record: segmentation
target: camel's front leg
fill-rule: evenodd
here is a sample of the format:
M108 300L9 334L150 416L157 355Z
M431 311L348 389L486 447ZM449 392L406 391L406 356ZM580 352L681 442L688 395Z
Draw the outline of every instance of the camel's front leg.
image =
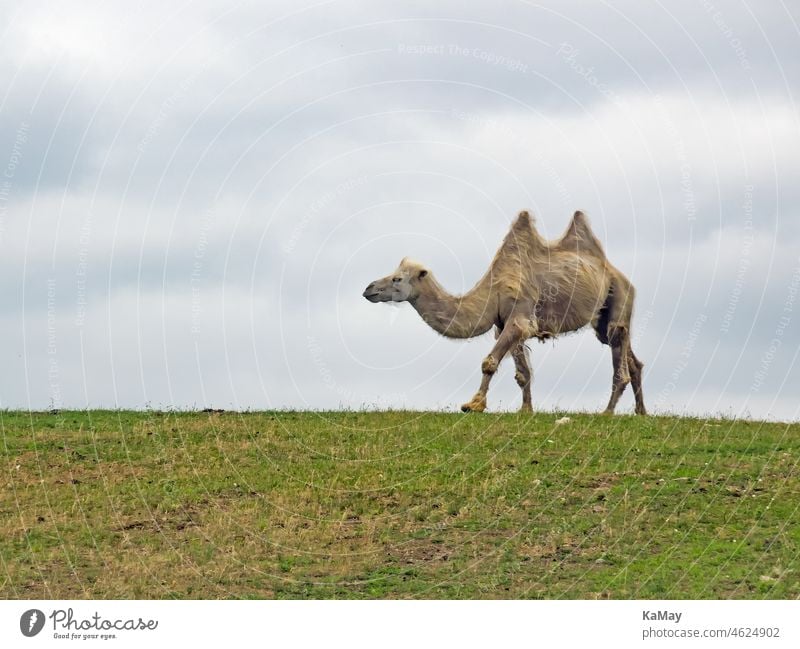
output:
M526 338L529 331L529 325L527 319L519 318L508 322L500 334L494 347L490 353L482 362L482 380L478 391L469 402L462 405L461 409L465 412L483 412L486 408L486 397L491 380L501 361L510 350Z
M519 412L532 412L531 386L532 374L528 350L523 340L517 344L512 350L512 356L514 360L516 368L515 379L522 391L522 404Z

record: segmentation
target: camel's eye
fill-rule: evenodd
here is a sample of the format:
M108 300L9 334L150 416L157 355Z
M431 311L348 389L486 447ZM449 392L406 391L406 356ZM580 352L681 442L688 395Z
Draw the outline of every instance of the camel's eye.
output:
M402 281L402 278L398 277L396 277L392 279L393 283L398 283Z

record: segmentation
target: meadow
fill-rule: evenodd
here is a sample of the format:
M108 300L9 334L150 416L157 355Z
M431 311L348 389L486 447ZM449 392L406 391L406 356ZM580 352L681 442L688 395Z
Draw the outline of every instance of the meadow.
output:
M4 410L1 415L3 469L0 505L0 595L4 598L671 598L800 598L800 425L737 420L571 414L568 424L554 424L565 413L475 414L416 412L184 412L72 411L33 413Z

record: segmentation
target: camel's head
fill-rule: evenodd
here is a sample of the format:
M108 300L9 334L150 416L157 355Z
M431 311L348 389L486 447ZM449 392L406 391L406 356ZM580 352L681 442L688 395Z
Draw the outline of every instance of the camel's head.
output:
M412 301L416 299L429 273L428 269L418 262L408 258L404 258L396 270L391 274L383 278L374 281L368 285L362 295L371 302L395 302Z

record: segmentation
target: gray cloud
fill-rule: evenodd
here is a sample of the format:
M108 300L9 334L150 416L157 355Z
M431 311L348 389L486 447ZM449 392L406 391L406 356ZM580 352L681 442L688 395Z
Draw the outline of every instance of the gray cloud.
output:
M155 3L122 13L103 4L66 9L45 1L14 12L2 42L0 168L0 241L7 270L0 279L6 370L0 381L0 404L7 407L84 406L362 407L454 408L473 392L490 337L459 343L438 338L406 304L396 308L370 305L359 296L366 282L390 271L405 254L425 260L449 290L465 291L480 277L516 211L531 208L546 236L558 237L575 208L587 210L612 259L638 286L635 340L647 367L646 394L654 409L796 418L798 323L796 298L800 243L798 75L796 18L786 7L731 5L688 0L677 3L456 3L273 3L235 8L200 2L178 11ZM611 373L608 352L587 332L534 347L535 401L541 407L598 409L606 399ZM490 406L514 409L519 392L505 366L493 387Z

